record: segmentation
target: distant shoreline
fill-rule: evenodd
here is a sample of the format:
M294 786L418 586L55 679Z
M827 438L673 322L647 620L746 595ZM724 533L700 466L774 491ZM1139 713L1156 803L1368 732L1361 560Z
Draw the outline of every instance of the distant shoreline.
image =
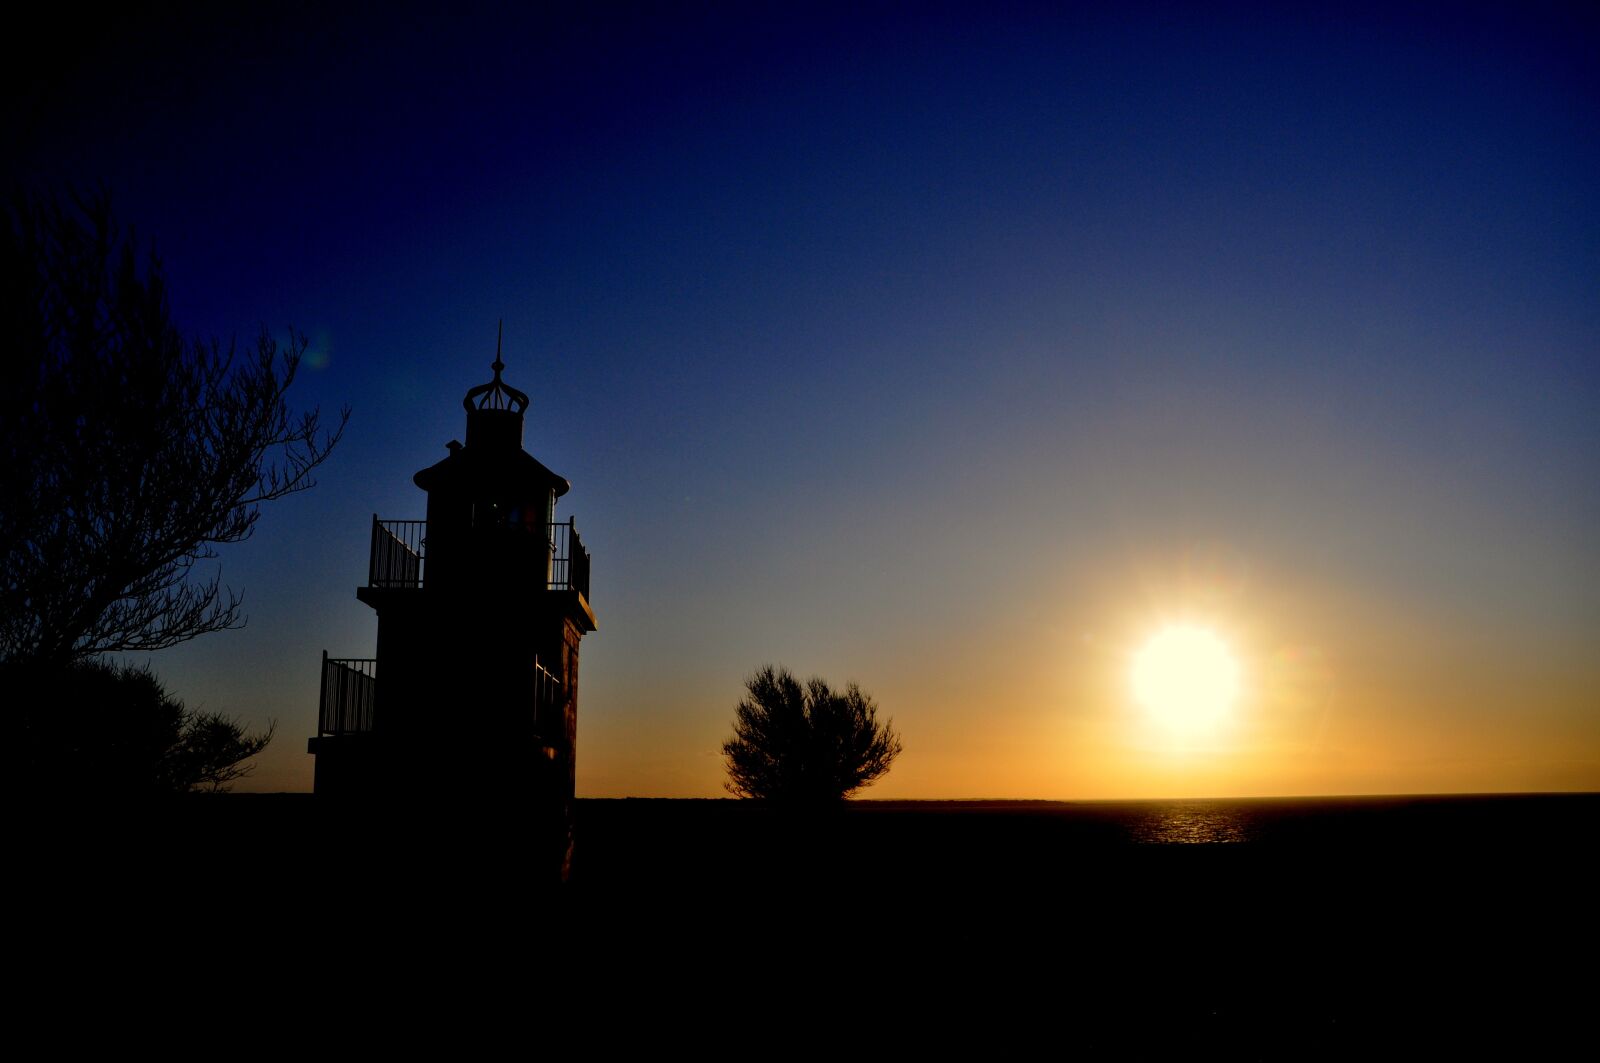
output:
M1120 797L1104 798L1027 798L985 797L923 798L852 798L844 806L903 807L951 806L1064 806L1186 802L1305 802L1542 797L1600 797L1600 790L1552 790L1538 791L1417 792L1296 795ZM759 804L748 799L732 797L674 797L625 795L621 796L578 796L577 802L669 802L680 803ZM191 794L184 797L215 798L311 798L317 796L309 791L243 791L214 794Z

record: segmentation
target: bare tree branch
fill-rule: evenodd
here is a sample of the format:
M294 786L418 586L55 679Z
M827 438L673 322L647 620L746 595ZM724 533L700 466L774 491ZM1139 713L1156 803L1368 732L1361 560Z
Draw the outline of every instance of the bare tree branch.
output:
M244 541L253 533L261 505L314 486L313 472L329 457L349 418L348 407L327 430L316 411L293 415L285 401L308 342L292 329L282 345L264 330L249 347L185 338L171 318L159 259L116 228L106 195L15 202L0 237L0 333L13 346L0 371L0 658L65 662L111 651L160 649L242 623L241 598L217 578L192 580L195 563L214 557L216 545Z

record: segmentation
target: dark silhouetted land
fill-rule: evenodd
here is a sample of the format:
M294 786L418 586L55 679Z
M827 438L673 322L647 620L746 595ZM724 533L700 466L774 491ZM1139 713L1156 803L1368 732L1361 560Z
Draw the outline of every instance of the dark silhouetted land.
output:
M520 878L515 827L439 808L387 823L358 809L330 810L305 795L202 795L23 838L23 877L58 946L158 933L171 949L171 920L250 920L251 931L233 965L269 965L291 979L333 963L362 973L332 988L360 997L395 977L437 979L436 992L512 994L555 969L561 992L613 1003L671 1000L674 1015L751 1023L817 979L844 995L806 1021L825 1029L851 1007L896 1003L919 1009L897 1043L933 1043L1005 1023L1018 1031L1072 1025L1072 1045L1114 1055L1160 1052L1175 1043L1230 1047L1248 1058L1349 1058L1351 1052L1428 1051L1493 1037L1526 1049L1548 1043L1587 1012L1586 965L1596 945L1591 859L1600 794L1143 802L858 802L811 816L730 800L580 800L573 879L558 896L530 890Z

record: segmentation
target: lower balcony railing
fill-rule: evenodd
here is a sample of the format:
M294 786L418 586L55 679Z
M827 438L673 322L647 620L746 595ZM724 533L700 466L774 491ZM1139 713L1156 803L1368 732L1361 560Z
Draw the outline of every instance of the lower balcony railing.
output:
M376 699L376 659L332 659L323 651L319 720L319 735L337 735L370 732L373 727Z
M330 659L324 650L322 657L322 667L319 718L319 736L330 736L365 733L373 731L376 703L376 659ZM548 739L564 733L564 694L562 681L536 658L533 664L532 712L535 731Z
M564 732L562 682L536 659L534 665L534 728L547 742L556 734Z

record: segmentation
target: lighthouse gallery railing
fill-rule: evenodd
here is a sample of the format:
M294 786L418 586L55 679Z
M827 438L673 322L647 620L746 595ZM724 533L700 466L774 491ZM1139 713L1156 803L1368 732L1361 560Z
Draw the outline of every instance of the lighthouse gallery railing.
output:
M367 733L373 731L377 702L376 659L333 659L323 650L318 735L329 736ZM533 663L533 725L542 733L546 731L559 732L563 725L562 713L564 698L561 680L536 657Z
M322 667L319 714L319 735L336 735L368 732L372 730L376 703L376 659L333 659L322 653Z
M369 569L369 587L418 589L423 586L426 575L427 522L423 520L381 520L374 514ZM590 597L590 555L584 547L572 519L542 526L547 534L551 555L549 590L578 590L586 599ZM538 534L538 527L525 531L529 536ZM500 534L509 529L494 529Z

